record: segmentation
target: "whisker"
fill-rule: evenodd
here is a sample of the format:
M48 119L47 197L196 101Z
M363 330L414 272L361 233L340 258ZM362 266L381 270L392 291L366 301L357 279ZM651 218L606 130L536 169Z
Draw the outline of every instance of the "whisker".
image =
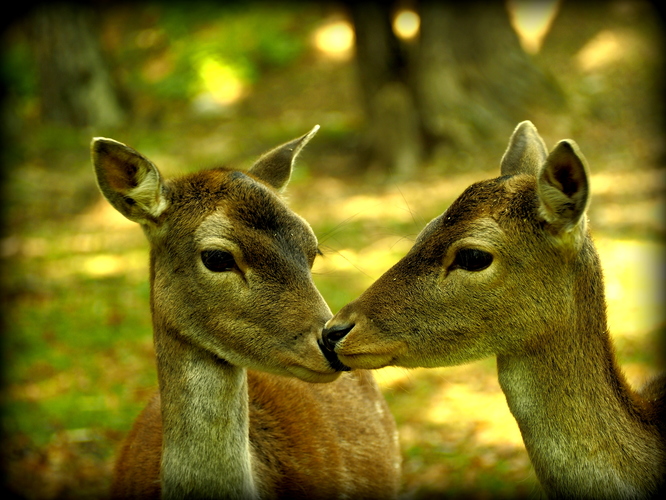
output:
M326 249L331 251L331 253L335 253L341 257L345 260L353 267L359 272L365 276L371 279L375 279L367 273L348 258L341 252L331 247L325 247ZM315 275L319 275L323 277L324 273L313 273ZM325 258L325 255L322 256Z
M398 244L402 241L405 240L409 241L413 244L416 238L415 235L405 235L399 237L394 243L390 245L389 249L391 250ZM400 236L399 235L396 234L396 236Z
M339 223L327 232L323 233L319 239L319 242L322 243L324 242L335 234L340 230L352 220L360 214L360 212L348 217Z
M425 225L426 221L416 215L415 213L411 208L405 196L400 187L396 185L396 188L400 194L411 217L414 224L417 228L421 228ZM419 219L417 222L417 217Z

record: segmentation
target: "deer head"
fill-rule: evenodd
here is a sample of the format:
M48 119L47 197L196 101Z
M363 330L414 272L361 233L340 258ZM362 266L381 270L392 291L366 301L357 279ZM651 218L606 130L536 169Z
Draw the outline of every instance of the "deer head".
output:
M589 195L586 161L572 140L563 140L549 153L531 122L523 122L516 128L501 162L501 177L473 184L440 216L431 221L418 236L411 250L357 299L344 307L328 324L324 334L327 347L338 355L341 362L352 368L377 368L388 365L432 367L459 364L489 356L539 349L543 336L551 335L559 323L571 321L576 302L571 284L582 253L596 259L586 229L586 211ZM588 286L600 288L601 280L594 278Z
M140 224L150 242L151 303L158 356L161 338L170 335L207 351L230 364L318 382L331 381L337 377L318 345L321 329L332 314L313 282L310 269L318 252L316 237L307 222L290 210L278 194L288 183L295 157L318 130L318 125L310 132L267 153L246 173L222 168L207 170L166 181L152 162L130 147L110 139L96 138L92 144L93 162L100 189L112 205L127 218Z

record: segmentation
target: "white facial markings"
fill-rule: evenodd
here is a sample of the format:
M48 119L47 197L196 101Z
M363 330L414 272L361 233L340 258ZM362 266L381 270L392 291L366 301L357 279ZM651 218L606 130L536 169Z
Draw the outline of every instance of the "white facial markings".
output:
M215 211L205 218L195 232L194 237L195 242L198 252L217 250L230 253L241 271L245 271L247 267L244 261L242 253L238 244L232 239L233 231L233 226L223 207L218 207Z

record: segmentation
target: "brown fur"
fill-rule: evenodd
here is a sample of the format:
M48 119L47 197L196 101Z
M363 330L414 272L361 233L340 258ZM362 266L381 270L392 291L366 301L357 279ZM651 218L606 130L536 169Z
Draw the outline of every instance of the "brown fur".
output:
M390 498L396 496L400 482L400 458L395 423L370 373L337 373L319 348L321 329L332 314L313 284L310 269L317 253L317 240L307 223L288 208L277 194L287 184L294 158L317 129L266 154L246 173L216 168L165 181L151 162L127 146L108 139L93 140L93 161L101 191L120 212L141 225L150 243L151 304L160 390L139 417L118 456L112 490L114 498ZM212 271L203 256L215 250L231 257L230 264Z
M381 396L369 371L360 370L345 374L335 383L320 385L309 384L294 378L275 377L262 372L248 371L248 386L250 397L250 439L252 443L257 475L265 496L288 499L337 498L356 470L368 481L359 481L353 490L355 498L380 500L394 496L399 482L399 470L390 470L382 456L395 458L395 449L389 440L369 446L357 446L360 431L385 433L388 438L394 424L388 409L382 405L383 410L378 416L371 404L358 405L358 398L371 402L377 401ZM118 455L114 472L112 498L123 499L131 498L160 499L160 468L162 433L160 397L158 392L139 416ZM327 411L336 407L335 419Z
M502 177L471 185L444 214L427 224L409 253L356 300L345 306L328 324L323 336L342 362L353 368L373 369L388 365L433 367L460 364L493 355L497 357L499 381L518 424L536 473L547 494L557 498L648 498L663 493L666 452L664 425L665 378L655 381L640 394L630 388L616 363L613 345L607 329L603 279L599 259L586 226L586 211L589 201L588 168L574 141L561 141L549 154L532 123L522 122L515 131L501 165ZM461 257L472 249L492 255L492 264L476 270L461 264Z

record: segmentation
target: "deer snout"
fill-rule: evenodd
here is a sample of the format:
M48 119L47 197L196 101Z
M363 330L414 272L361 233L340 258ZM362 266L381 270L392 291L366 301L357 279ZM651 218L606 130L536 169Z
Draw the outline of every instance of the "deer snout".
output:
M336 325L326 328L322 332L322 339L320 342L320 348L325 357L333 368L339 371L349 371L350 369L339 360L335 351L335 347L338 341L348 334L355 325L346 325Z
M322 333L323 342L330 350L334 351L336 346L337 342L344 338L353 328L356 325L352 324L340 324L338 325L333 325L324 329Z

